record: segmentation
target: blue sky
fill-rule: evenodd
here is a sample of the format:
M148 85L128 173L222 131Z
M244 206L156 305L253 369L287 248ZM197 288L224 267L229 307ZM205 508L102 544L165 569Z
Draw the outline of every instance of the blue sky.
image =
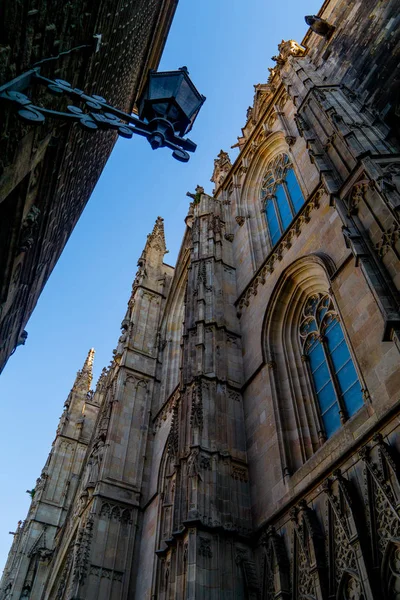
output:
M0 377L0 421L3 425L0 440L2 492L0 499L0 572L4 566L12 538L7 532L14 530L18 520L25 518L29 505L29 497L25 490L33 488L48 455L65 399L90 347L95 347L95 379L109 362L117 341L141 251L158 215L164 218L168 253L164 259L170 264L175 263L184 229L189 199L185 195L200 183L209 194L214 186L209 180L213 170L213 161L221 149L229 152L233 162L237 151L230 149L245 123L246 108L253 103L254 84L265 82L281 39L301 41L307 29L303 15L317 13L323 0L281 0L275 3L264 0L205 0L180 0L160 66L160 70L171 70L186 65L194 84L207 98L190 136L199 146L187 165L175 161L167 149L152 151L145 139L119 140L90 200L42 294L35 311L26 328L29 334L26 346L17 349Z

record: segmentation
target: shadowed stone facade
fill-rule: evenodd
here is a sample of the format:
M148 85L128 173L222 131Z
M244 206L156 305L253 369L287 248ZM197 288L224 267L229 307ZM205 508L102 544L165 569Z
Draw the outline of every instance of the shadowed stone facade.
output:
M400 140L394 122L398 111L398 5L394 0L386 3L326 0L316 22L328 24L326 36L310 30L301 44L282 41L267 83L255 85L255 98L238 142L240 154L233 164L223 150L214 162L212 197L198 186L190 204L182 245L175 269L163 262L166 248L162 218L158 218L141 256L113 361L102 374L94 392L89 392L91 355L77 379L61 420L51 456L38 483L27 520L18 526L2 583L0 599L25 597L49 599L103 599L346 600L397 599L400 591L399 285ZM67 460L66 435L79 459Z
M0 117L0 372L17 346L25 343L27 335L24 329L42 290L87 202L113 148L118 134L112 131L87 132L73 124L48 118L44 124L34 127L18 120L16 114L2 103ZM0 87L34 67L40 66L41 74L50 79L62 79L88 94L101 95L112 105L128 113L132 112L150 69L157 68L178 0L87 0L42 2L38 0L4 1L1 5L0 42ZM28 94L37 105L59 111L67 109L68 99L55 98L41 86L35 85Z

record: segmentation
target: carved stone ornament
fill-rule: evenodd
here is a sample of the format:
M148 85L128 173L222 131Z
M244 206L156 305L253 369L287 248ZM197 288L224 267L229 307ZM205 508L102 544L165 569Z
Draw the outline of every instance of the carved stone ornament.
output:
M199 185L197 185L195 191L195 193L187 192L186 195L187 196L193 199L193 203L194 205L199 204L201 197L201 195L205 193L205 191L203 187Z
M290 40L286 41L282 40L278 47L279 54L271 58L277 63L278 69L284 65L290 56L299 57L304 56L306 50L301 46L294 40Z
M222 183L224 181L232 166L229 155L225 151L221 150L217 157L214 161L214 168L211 180L215 185L217 189Z
M207 538L200 536L199 539L199 547L198 551L199 555L204 557L207 558L212 558L213 554L212 555L211 544L211 540Z
M266 600L274 600L278 597L284 600L289 600L290 596L290 563L287 555L283 536L278 534L273 526L270 526L267 531L260 537L260 543L264 550L264 575L263 588L266 592Z
M400 163L392 163L384 167L383 172L377 179L377 185L388 205L396 212L400 211Z
M19 238L18 249L18 253L26 252L33 246L34 242L35 234L39 226L40 210L37 206L32 206L29 211L22 224Z
M317 521L314 511L303 501L301 501L298 508L294 508L291 512L291 517L294 527L294 539L295 557L294 557L297 573L296 579L297 589L297 597L302 598L317 598L317 589L324 588L322 580L325 564L324 543L323 536Z
M253 598L259 598L260 588L258 576L255 563L250 553L247 549L243 548L236 548L235 559L236 564L241 567L244 577L246 583L246 587L249 594L247 597L252 599Z
M86 522L80 528L77 534L76 540L74 545L73 562L72 573L73 571L73 580L78 583L83 584L88 573L88 567L91 542L93 535L93 530L94 522L93 515L90 515Z

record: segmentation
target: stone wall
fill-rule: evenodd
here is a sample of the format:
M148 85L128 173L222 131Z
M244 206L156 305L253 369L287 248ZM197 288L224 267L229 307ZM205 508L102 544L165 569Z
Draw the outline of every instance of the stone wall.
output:
M3 107L0 136L0 224L0 370L16 345L25 341L21 335L40 294L91 194L116 140L115 132L88 133L77 127L49 119L39 127L22 124L9 109ZM5 83L47 58L56 57L54 61L43 62L40 66L42 75L54 79L63 79L87 93L102 95L111 104L125 111L132 111L149 69L157 67L176 5L176 0L116 2L88 2L54 2L48 4L33 2L8 3L4 6L0 36L0 83ZM66 107L66 100L55 99L36 86L31 92L32 99L41 105L58 110ZM96 51L95 35L101 35L100 50ZM73 47L79 49L68 54Z

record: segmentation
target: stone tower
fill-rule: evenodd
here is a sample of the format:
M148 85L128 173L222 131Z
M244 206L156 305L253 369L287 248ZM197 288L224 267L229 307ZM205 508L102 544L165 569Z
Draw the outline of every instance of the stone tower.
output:
M60 519L47 517L46 526L31 517L17 529L1 588L0 599L9 598L11 592L45 600L211 600L373 600L398 598L400 575L400 366L399 353L400 297L400 136L398 126L398 2L326 0L319 14L307 17L310 28L301 45L292 40L281 42L267 81L255 86L254 103L248 110L234 163L223 149L214 162L212 196L197 186L185 220L186 227L175 269L164 262L166 248L162 218L158 217L140 258L120 337L109 368L103 372L94 394L88 394L91 356L76 381L54 447L63 444L63 431L81 450L80 472L74 480L69 463L45 472L44 495L57 488ZM57 481L71 481L64 495ZM82 406L93 411L82 421ZM32 543L21 542L29 533Z
M69 517L81 476L88 447L93 431L100 405L100 396L91 390L94 350L90 349L82 369L77 374L74 384L65 403L50 453L34 488L26 491L31 495L32 500L26 520L18 523L9 557L3 575L6 584L2 591L6 598L40 598L47 579L55 548L59 542L59 536Z

